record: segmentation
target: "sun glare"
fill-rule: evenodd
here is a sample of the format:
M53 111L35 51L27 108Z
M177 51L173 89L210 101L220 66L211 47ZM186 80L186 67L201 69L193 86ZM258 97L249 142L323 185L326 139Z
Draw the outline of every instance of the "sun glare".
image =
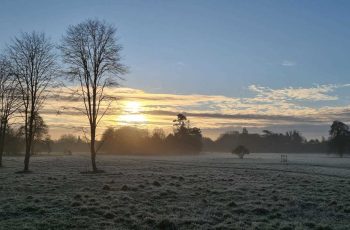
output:
M127 102L125 106L125 112L130 113L138 113L140 112L140 108L141 106L139 102L133 101L129 101L131 102Z
M147 120L145 115L141 113L142 109L141 103L136 101L129 101L125 103L124 108L124 112L119 117L118 115L117 121L121 124L125 123L123 124L141 123L145 123Z
M123 115L119 116L119 117L118 121L122 123L141 123L146 122L146 119L144 115L140 114L125 114L127 115Z

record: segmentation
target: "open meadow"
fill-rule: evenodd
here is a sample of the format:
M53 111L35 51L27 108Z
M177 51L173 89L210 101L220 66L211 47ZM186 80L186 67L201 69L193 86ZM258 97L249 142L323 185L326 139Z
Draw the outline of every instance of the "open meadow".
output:
M37 156L32 158L31 173L27 174L14 173L23 167L23 157L4 157L4 167L0 169L0 229L176 229L350 229L350 158L337 158L333 156L313 154L288 154L288 164L280 164L280 154L250 154L243 161L230 154L204 154L195 156L144 157L138 156L98 156L98 164L106 173L95 174L83 173L90 169L90 159L88 155L57 156Z

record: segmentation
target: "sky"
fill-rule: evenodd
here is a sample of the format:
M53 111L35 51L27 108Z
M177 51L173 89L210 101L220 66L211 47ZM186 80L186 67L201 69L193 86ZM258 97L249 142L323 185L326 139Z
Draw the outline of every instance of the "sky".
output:
M105 121L103 127L130 124L150 128L160 127L170 130L173 117L179 112L186 112L191 122L201 128L204 134L214 138L223 132L244 127L256 133L266 128L278 132L296 129L302 131L308 138L326 136L331 122L336 118L349 123L350 75L349 55L350 51L350 1L325 1L279 1L193 0L175 1L159 0L141 1L127 0L123 1L57 0L1 0L0 15L0 48L4 49L14 36L22 32L35 30L46 33L55 43L59 43L68 26L76 24L90 18L98 18L113 24L118 28L117 36L124 47L122 53L123 63L130 68L119 90L110 89L110 93L122 95L121 101L115 105L113 111ZM51 132L54 137L66 131L63 127L68 123L78 127L81 120L69 113L62 113L58 118L52 111L60 105L48 102L43 115L52 127ZM134 92L133 97L124 92Z

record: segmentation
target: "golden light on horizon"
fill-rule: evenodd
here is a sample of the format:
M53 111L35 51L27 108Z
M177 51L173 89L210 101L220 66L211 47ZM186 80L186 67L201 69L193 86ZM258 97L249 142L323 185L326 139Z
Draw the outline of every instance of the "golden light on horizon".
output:
M124 106L124 110L123 114L119 115L117 118L117 122L120 124L126 124L124 125L133 124L142 124L147 122L147 119L145 115L143 114L142 113L142 106L140 102L136 101L127 101Z
M128 114L126 115L121 115L118 117L118 121L121 123L143 123L147 121L146 117L142 114Z

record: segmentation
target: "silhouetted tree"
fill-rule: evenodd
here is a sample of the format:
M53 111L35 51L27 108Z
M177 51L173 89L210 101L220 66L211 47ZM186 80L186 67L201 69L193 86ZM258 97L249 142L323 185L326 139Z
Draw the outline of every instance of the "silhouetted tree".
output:
M96 131L99 123L109 108L111 103L115 98L105 94L105 88L119 85L117 81L120 75L126 72L126 67L120 63L120 52L122 48L117 42L116 35L116 31L115 27L99 20L87 20L82 23L69 27L60 47L63 55L63 60L69 68L67 72L73 81L79 82L79 90L77 91L84 103L84 107L83 111L89 120L90 130L90 147L92 167L94 172L98 172L96 164ZM104 102L108 104L103 105Z
M53 52L54 45L46 38L45 34L33 32L31 33L22 33L20 37L15 37L12 42L8 47L8 57L11 64L12 72L16 78L22 102L21 113L24 119L25 154L24 167L24 172L29 171L29 162L33 144L35 131L34 132L35 126L34 122L35 114L39 112L47 95L47 88L54 82L56 70L55 56Z
M46 149L47 153L51 153L52 152L52 148L53 142L48 134L43 141L43 143Z
M342 157L350 140L350 136L349 127L345 124L342 122L338 121L334 121L332 124L329 132L330 136L330 146L332 150L334 150Z
M70 134L65 134L67 135L62 135L58 141L57 142L64 148L63 151L65 154L69 154L73 152L72 151L73 147L77 144L78 140L74 135Z
M248 130L245 128L242 129L242 134L245 135L247 135L248 134Z
M298 144L303 142L304 141L304 137L300 134L300 132L296 130L294 130L286 132L286 136L289 140L291 142L295 144Z
M148 145L151 150L151 152L158 153L162 153L160 152L166 151L166 147L165 143L166 137L164 130L159 128L157 128L153 130L153 133L150 139L149 145Z
M20 133L19 129L16 129L10 127L10 125L7 129L5 143L5 147L4 149L6 154L18 155L19 154L23 151L24 141Z
M162 141L166 138L164 130L159 128L157 128L153 130L153 133L152 138L157 140Z
M240 145L236 147L232 152L234 154L239 155L237 156L241 159L243 159L244 155L248 154L250 153L248 149L244 146L242 145Z
M1 56L0 59L0 168L2 165L2 157L4 152L5 142L6 133L9 126L9 120L15 113L19 109L20 101L18 95L18 85L15 78L12 74L11 64L5 56Z
M179 151L190 152L197 153L195 152L200 152L202 149L202 136L201 131L199 128L190 126L190 122L185 115L181 113L177 115L177 119L173 120L174 132L174 136L168 136L168 140L178 147Z
M212 138L207 137L203 137L202 140L203 145L203 149L204 151L208 151L212 152L213 151L217 151L217 149L216 142L211 139Z
M52 142L52 149L53 151L62 152L66 154L70 154L74 152L85 152L89 150L88 145L89 144L80 139L80 137L77 137L72 134L64 134L57 140Z
M271 136L275 134L271 131L267 130L264 130L262 131L264 136Z
M36 147L41 144L41 146L46 138L50 139L48 135L48 127L41 116L36 112L34 115L33 130L33 140L31 154L35 154L37 150ZM20 130L20 134L24 136L25 131L25 127L23 126L21 126L19 132Z
M189 133L191 142L190 143L191 148L194 153L198 153L202 151L202 144L203 146L202 139L202 133L200 128L194 127L192 128L190 128Z
M175 128L174 133L180 135L186 134L187 131L189 127L189 122L184 114L181 113L177 115L177 119L173 120L173 124L174 128Z
M139 154L151 152L152 151L148 148L153 144L149 142L151 142L151 138L149 138L148 131L143 129L139 129L135 127L124 126L118 129L109 128L103 133L101 141L103 144L101 150L108 153L117 154L117 153L122 154Z

